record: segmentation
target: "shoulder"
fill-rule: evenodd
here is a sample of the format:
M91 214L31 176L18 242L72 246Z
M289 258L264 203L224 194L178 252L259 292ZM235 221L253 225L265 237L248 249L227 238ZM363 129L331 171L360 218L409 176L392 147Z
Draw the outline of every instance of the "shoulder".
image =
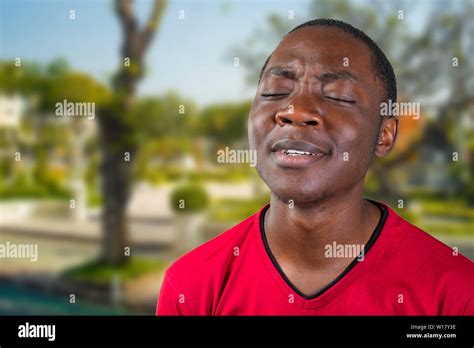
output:
M454 271L458 270L461 274L466 272L472 275L474 271L474 265L471 260L462 255L458 250L458 246L455 245L449 246L442 242L431 234L412 224L407 221L390 209L390 215L392 215L392 225L396 231L401 242L400 248L405 255L410 257L413 262L420 262L426 265L436 265L436 269L440 271Z
M474 294L474 263L458 251L458 246L454 245L448 246L430 234L406 221L389 208L389 218L388 225L391 231L392 239L397 245L395 259L405 266L405 272L408 272L416 277L417 281L425 286L430 286L442 297L446 296L456 298L460 301L468 301Z

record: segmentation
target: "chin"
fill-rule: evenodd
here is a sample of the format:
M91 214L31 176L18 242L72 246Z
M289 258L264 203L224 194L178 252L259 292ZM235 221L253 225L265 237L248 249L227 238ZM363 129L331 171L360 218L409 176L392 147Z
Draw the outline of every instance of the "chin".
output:
M326 199L332 195L329 192L323 189L314 188L310 189L302 187L290 187L287 182L282 185L268 185L273 195L275 195L279 200L288 204L292 201L295 206L299 206L312 205L318 204L322 202Z

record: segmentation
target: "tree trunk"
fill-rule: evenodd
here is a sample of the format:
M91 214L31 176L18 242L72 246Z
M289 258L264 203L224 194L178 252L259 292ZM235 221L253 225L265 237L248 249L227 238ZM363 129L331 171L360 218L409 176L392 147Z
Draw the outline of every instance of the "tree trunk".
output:
M123 31L122 56L123 65L119 70L113 82L113 89L114 95L111 102L99 112L99 122L101 138L102 159L101 168L101 188L103 200L102 227L103 236L101 258L104 263L111 265L121 265L128 260L126 250L127 246L131 249L126 209L132 187L132 165L136 152L136 145L133 138L133 127L127 118L132 108L137 84L143 75L144 67L144 55L151 41L160 22L166 4L166 0L155 0L153 8L145 28L140 31L133 10L133 0L115 0L115 9ZM127 59L129 64L124 64Z
M102 227L103 236L101 257L103 262L110 265L121 265L128 260L127 256L131 254L131 248L126 209L132 187L132 166L136 151L133 126L128 118L133 104L137 84L143 76L144 66L144 55L151 42L162 17L166 3L166 0L155 0L153 8L145 28L140 31L133 10L133 0L115 0L115 9L123 31L122 56L122 64L113 82L113 97L110 103L101 110L99 120L101 139L102 158L101 169L101 188L103 200ZM126 253L126 247L130 247L130 254Z
M128 260L124 249L130 246L126 209L131 190L132 160L136 151L135 147L132 143L128 142L128 147L125 137L127 134L126 129L121 123L117 122L115 117L104 111L103 117L100 120L102 157L101 172L101 188L103 200L102 231L103 229L102 250L102 261L110 265L119 265L124 263ZM125 161L125 155L128 151L130 155L130 161Z

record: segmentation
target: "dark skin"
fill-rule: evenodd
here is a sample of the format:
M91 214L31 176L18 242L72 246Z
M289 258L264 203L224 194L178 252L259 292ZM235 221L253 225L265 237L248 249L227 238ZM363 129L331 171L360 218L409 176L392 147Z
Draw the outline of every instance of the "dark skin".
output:
M380 104L387 97L384 85L374 69L371 52L365 44L338 28L317 26L302 28L288 35L276 48L262 76L249 116L249 147L257 151L257 171L272 191L270 205L265 217L265 231L270 248L278 263L292 284L305 295L313 295L330 283L352 262L353 258L325 258L325 246L334 242L341 244L366 244L380 219L380 209L363 199L363 183L373 157L385 157L394 146L399 122L394 118L380 118ZM284 139L297 141L296 146L308 143L310 156L291 156L287 153L277 152L275 144Z

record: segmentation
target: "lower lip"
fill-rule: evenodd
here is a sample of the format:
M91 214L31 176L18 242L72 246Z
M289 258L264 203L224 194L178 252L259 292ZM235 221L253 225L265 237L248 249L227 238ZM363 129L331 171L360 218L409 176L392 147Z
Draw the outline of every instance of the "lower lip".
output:
M282 167L291 168L303 168L308 166L316 162L320 159L326 155L324 153L320 153L313 155L289 155L282 151L272 152L271 155L273 159L276 164Z

